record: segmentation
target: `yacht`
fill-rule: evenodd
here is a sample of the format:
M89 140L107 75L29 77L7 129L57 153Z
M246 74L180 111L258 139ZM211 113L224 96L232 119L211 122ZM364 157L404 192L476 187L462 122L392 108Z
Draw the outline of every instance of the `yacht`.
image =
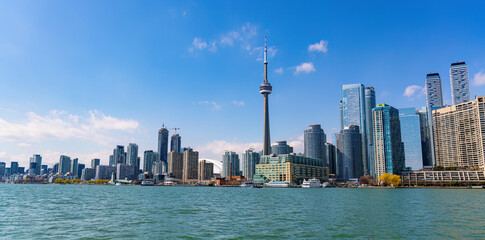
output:
M319 179L313 178L314 179L304 180L301 187L304 188L318 188L322 187L322 186Z
M287 188L292 187L292 184L287 182L277 181L271 181L269 182L264 184L264 187L281 188Z

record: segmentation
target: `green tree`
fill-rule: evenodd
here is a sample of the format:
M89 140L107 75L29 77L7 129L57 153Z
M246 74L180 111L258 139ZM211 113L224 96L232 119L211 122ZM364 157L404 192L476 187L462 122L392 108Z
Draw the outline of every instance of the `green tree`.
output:
M55 181L55 183L59 184L60 183L64 183L64 182L61 178L57 178Z

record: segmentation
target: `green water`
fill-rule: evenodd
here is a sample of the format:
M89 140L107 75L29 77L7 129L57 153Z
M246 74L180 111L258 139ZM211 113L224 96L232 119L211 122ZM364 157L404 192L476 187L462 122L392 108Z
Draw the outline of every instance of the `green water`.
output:
M181 187L103 186L47 185L12 185L0 184L0 239L172 239L177 238L194 239L309 239L349 238L360 239L444 239L485 238L485 190L419 189L255 189L247 188Z

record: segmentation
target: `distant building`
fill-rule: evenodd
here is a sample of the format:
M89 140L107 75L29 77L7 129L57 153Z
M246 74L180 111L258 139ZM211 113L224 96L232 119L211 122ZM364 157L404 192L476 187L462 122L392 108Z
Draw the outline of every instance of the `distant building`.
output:
M85 169L85 164L78 164L77 175L76 177L80 179L82 174L82 170Z
M325 158L327 162L326 162L325 166L328 166L329 170L329 174L337 175L337 151L336 146L330 143L325 143L325 153L326 157Z
M69 156L61 155L60 157L58 169L58 173L63 174L67 174L71 169L71 160Z
M152 172L152 166L155 159L155 156L153 151L152 150L148 150L144 152L144 156L143 171L146 172Z
M326 135L325 133L319 124L314 124L316 125L309 125L309 129L304 130L304 156L309 158L320 159L326 162L325 157L325 151Z
M224 179L230 176L240 176L240 168L239 164L240 162L238 154L234 152L230 151L226 151L222 157L223 157L223 167L221 175Z
M199 162L198 167L198 180L201 181L211 180L213 173L214 164L209 162L205 160L203 160Z
M479 96L475 100L447 107L433 111L434 133L434 146L436 154L436 165L445 167L476 168L485 169L485 112L485 96Z
M419 117L420 124L421 146L422 152L423 166L426 167L431 167L433 166L432 155L431 138L429 125L428 116L428 112L427 107L423 107L422 109L416 111Z
M41 165L41 170L41 174L48 174L48 165ZM43 169L45 171L42 172Z
M18 174L19 172L18 167L19 169L19 165L18 162L11 162L10 173L11 175Z
M277 155L284 154L288 154L293 153L293 147L289 146L287 143L287 141L276 141L276 145L273 145L271 148L272 155L273 154Z
M100 159L92 159L91 162L91 168L95 169L99 164L100 166Z
M419 116L416 112L415 108L400 108L399 111L399 116L401 131L401 138L404 145L405 167L409 167L413 170L422 170L423 168L422 148L421 139L422 141L421 134L420 121Z
M158 160L163 162L165 165L166 167L168 160L167 162L168 152L168 138L169 132L166 128L162 127L158 132L158 150L159 156Z
M29 165L28 170L28 174L31 175L37 175L36 169L37 167L37 163L35 162L30 162ZM21 173L21 171L18 172Z
M374 163L373 130L373 123L372 110L376 105L375 89L372 87L365 87L365 117L366 139L367 159L363 159L363 160L367 166L367 171L364 170L364 173L367 174L374 175L374 168L373 170Z
M59 163L55 163L53 166L52 173L55 174L59 173Z
M117 164L116 167L116 179L119 180L124 180L126 179L131 180L135 180L137 176L137 173L135 176L136 170L136 166L128 164Z
M0 177L5 176L6 164L5 162L0 162Z
M34 154L32 158L31 156L30 162L32 163L32 162L36 163L35 165L35 169L30 170L30 167L29 169L29 173L33 175L40 175L40 173L42 162L42 157L38 154Z
M126 154L124 150L124 146L122 145L117 145L115 149L113 151L113 162L114 166L119 163L125 164L126 162Z
M168 162L168 173L172 175L174 179L175 178L178 179L182 179L183 171L183 155L185 154L178 152L172 151L169 153Z
M75 178L79 177L77 176L78 172L78 158L74 158L73 160L72 158L70 170L72 176L76 177Z
M188 149L184 151L183 156L183 169L182 180L185 184L186 183L194 182L198 180L198 161L199 155L197 151L193 151L192 149Z
M425 182L435 183L452 182L481 182L485 181L485 171L407 171L402 173L402 182L407 184L412 185Z
M467 102L471 101L470 100L469 79L468 68L465 62L457 62L451 64L450 71L450 82L452 93L452 104L455 105Z
M152 171L153 175L162 175L164 167L162 166L164 165L163 162L159 161L154 161L152 167Z
M19 165L18 170L18 174L24 174L25 172L25 167L20 167Z
M115 166L116 164L115 160L114 162L114 157L115 156L111 155L109 157L109 165L111 166Z
M359 126L352 125L347 127L346 127L337 134L337 160L338 164L337 168L338 170L337 174L339 179L343 180L347 180L351 178L358 178L363 175L362 141L362 139Z
M81 179L83 181L87 181L95 179L96 175L96 169L92 168L86 168L82 170Z
M260 154L252 149L247 149L243 155L242 160L242 174L246 179L250 181L253 180L253 176L254 178L256 164L259 164L260 158ZM280 151L273 148L272 151L274 153ZM291 153L293 149L291 147ZM286 143L285 141L285 145L287 146ZM278 155L280 154L275 154Z
M435 157L433 131L433 122L432 111L443 107L442 85L440 77L438 73L431 73L426 75L426 80L425 85L427 105L429 134L430 138L431 154L431 166L435 166Z
M140 164L138 156L138 145L134 143L130 143L127 148L127 155L126 153L127 159L126 164L128 164L134 166L135 166L136 171L139 172L140 166Z
M170 151L181 152L181 138L179 134L173 134L171 138L171 146Z
M396 109L386 104L379 104L373 110L374 134L375 170L375 176L376 178L385 173L397 174L400 175L404 167L404 146L401 139L400 123L399 118L399 111Z
M116 172L116 166L99 165L96 167L96 171L95 178L97 180L99 179L104 180L111 179L112 174Z

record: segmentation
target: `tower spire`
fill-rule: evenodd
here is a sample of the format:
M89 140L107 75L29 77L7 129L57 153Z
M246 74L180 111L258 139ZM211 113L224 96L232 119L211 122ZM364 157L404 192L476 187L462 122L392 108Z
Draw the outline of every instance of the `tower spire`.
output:
M265 37L264 62L264 82L261 84L260 89L260 93L264 95L264 138L263 151L263 155L270 155L271 153L271 147L269 123L269 112L268 95L271 94L272 90L272 86L271 85L268 81L267 74L267 46L266 35Z

